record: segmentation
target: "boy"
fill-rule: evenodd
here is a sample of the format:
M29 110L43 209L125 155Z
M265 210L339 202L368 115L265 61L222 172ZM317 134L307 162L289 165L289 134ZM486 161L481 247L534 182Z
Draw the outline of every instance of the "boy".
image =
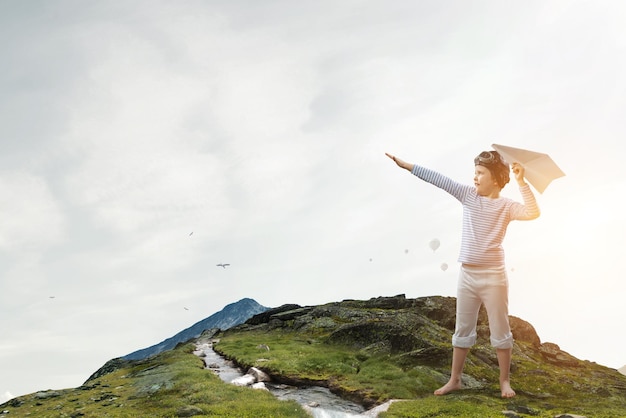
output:
M513 163L512 167L524 204L500 196L500 191L509 181L509 166L496 151L483 151L475 158L474 186L460 184L436 172L415 164L408 163L392 155L386 153L398 166L409 171L421 179L444 190L460 201L463 207L463 222L461 248L458 260L461 264L457 289L456 321L455 332L452 338L453 356L450 380L445 385L435 391L434 395L443 395L461 388L461 378L465 361L470 348L476 341L476 327L480 306L484 303L488 316L491 344L495 347L500 371L499 379L502 398L514 397L515 393L510 384L510 369L513 340L508 319L508 282L502 245L508 224L512 220L535 220L540 214L534 195L524 180L524 169L519 163Z

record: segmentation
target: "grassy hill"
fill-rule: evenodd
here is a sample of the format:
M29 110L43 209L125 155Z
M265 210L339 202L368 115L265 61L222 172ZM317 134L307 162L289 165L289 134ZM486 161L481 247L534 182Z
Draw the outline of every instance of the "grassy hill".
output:
M239 387L223 383L219 377L204 368L204 362L193 353L195 344L180 344L174 349L143 360L117 361L109 372L87 382L78 388L71 389L42 391L12 399L0 406L0 412L8 410L7 417L35 417L39 418L80 417L118 417L122 418L206 416L215 417L277 417L281 416L308 417L296 402L281 402L268 392Z
M379 417L488 417L519 416L555 417L561 414L573 414L590 417L626 417L626 377L617 371L591 362L578 360L551 343L542 343L531 325L518 318L510 317L515 340L512 369L512 382L519 396L508 401L499 397L497 360L488 340L488 330L483 312L479 321L479 340L468 358L464 379L465 389L443 397L434 397L431 392L447 380L451 358L450 336L454 325L454 298L435 297L410 299L399 296L365 301L345 301L307 307L288 305L256 315L243 324L216 335L215 349L244 367L255 366L267 372L274 381L295 384L319 384L370 407L392 399L401 399ZM277 401L270 393L227 385L205 368L202 360L193 354L193 341L144 360L113 359L80 388L40 392L14 399L0 406L12 416L61 417L167 417L190 416L248 417L294 417L307 416L305 411L294 402Z

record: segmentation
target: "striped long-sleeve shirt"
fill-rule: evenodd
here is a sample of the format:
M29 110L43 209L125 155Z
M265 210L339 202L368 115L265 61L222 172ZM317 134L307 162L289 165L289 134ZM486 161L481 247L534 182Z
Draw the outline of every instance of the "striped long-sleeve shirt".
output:
M415 164L411 172L419 178L444 190L456 198L463 206L462 241L458 260L460 263L480 266L493 267L505 266L505 257L502 245L508 225L511 220L530 220L535 219L540 215L540 211L532 191L528 185L520 186L520 190L524 203L520 203L508 198L502 197L494 199L478 195L475 187L458 183L439 173Z

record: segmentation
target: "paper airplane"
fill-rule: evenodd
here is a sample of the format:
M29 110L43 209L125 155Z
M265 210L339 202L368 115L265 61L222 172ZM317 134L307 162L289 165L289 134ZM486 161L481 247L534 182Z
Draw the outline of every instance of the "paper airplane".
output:
M565 174L548 155L543 153L496 144L492 144L492 147L510 164L517 162L524 167L525 171L524 176L533 186L539 193L543 192L552 180L565 176Z

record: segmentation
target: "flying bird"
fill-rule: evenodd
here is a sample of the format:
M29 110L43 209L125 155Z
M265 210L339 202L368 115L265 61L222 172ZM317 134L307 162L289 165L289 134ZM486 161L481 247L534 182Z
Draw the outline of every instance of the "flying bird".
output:
M189 233L189 236L193 235L193 231Z
M226 263L221 263L219 264L218 264L215 266L222 267L225 269L228 266L230 266L230 264Z
M188 311L189 309L187 307L183 307L185 308L183 309Z

